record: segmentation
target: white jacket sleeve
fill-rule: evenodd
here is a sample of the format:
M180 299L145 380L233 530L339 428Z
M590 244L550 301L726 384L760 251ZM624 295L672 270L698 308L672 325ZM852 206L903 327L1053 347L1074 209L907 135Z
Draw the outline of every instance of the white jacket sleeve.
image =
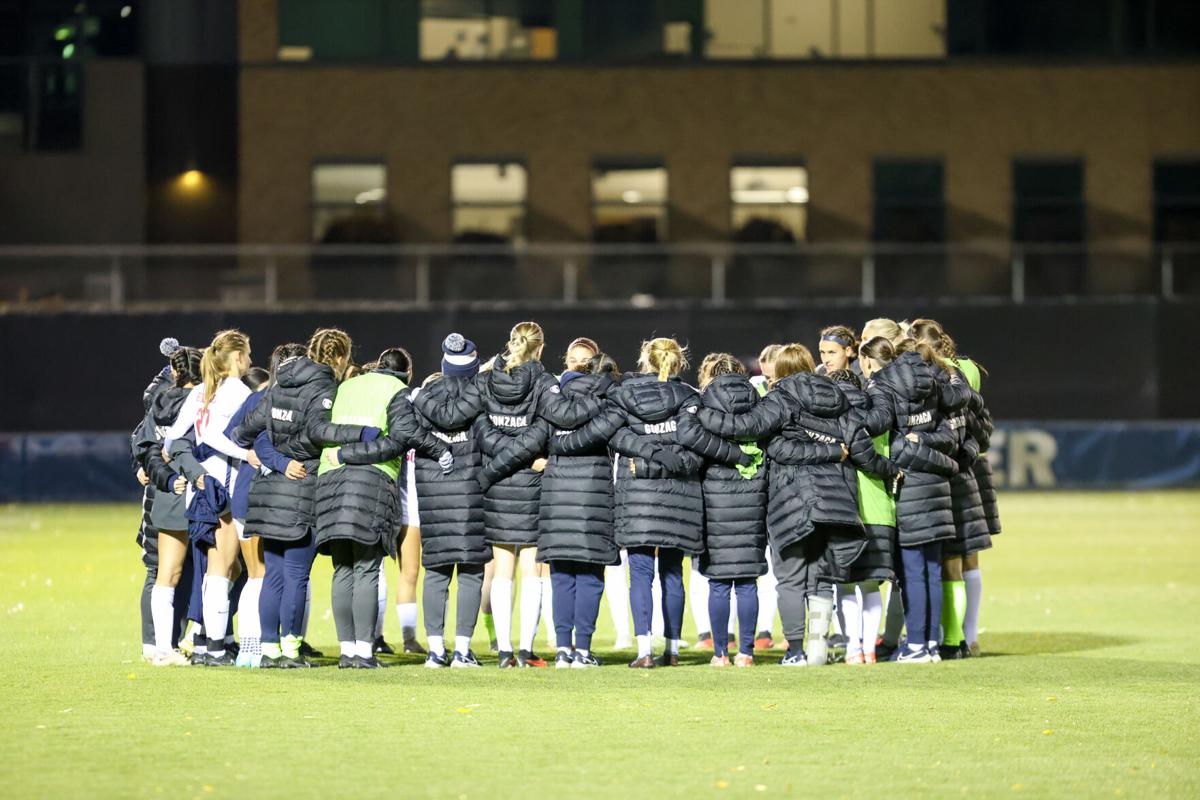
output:
M251 392L240 379L226 378L221 384L208 409L208 417L202 431L198 430L198 440L229 458L245 461L246 448L240 447L225 435L225 429L246 398Z

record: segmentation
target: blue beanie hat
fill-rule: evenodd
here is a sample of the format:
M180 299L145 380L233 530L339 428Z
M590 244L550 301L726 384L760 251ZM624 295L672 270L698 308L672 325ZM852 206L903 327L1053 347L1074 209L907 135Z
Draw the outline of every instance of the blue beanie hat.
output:
M443 356L441 366L443 374L447 376L466 377L471 377L477 374L479 369L479 360L475 344L458 333L450 333L442 343Z

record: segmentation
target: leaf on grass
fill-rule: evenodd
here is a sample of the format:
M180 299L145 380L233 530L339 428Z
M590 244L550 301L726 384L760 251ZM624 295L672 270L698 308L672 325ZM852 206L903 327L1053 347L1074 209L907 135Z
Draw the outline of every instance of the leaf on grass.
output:
M460 714L468 714L473 710L469 707L459 707L455 710Z
M126 676L128 680L135 680L136 678L136 674L132 672L127 674L127 676Z
M761 706L762 710L769 711L774 710L778 707L778 703L772 703L768 704L764 704Z
M1041 733L1048 736L1053 734L1053 730L1051 729L1046 729Z
M754 790L760 792L766 792L767 786L763 784L755 784Z
M729 785L728 781L722 779L718 779L715 784L716 788L721 789L726 789Z

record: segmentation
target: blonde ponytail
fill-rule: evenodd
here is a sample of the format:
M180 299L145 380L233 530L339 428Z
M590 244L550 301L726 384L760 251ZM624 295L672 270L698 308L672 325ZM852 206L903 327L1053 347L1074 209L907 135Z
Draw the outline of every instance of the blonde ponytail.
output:
M544 344L544 334L542 328L535 322L527 321L516 324L510 332L510 338L507 344L504 371L511 374L512 369L525 363L536 360L540 350Z
M666 381L682 372L687 367L686 350L675 339L664 337L658 337L651 340L643 342L639 358L639 368L646 372L656 373L659 381Z
M200 364L200 374L205 387L204 408L208 407L214 397L221 382L230 372L232 361L238 354L250 352L250 340L246 335L235 329L229 329L217 333L208 347L204 350Z

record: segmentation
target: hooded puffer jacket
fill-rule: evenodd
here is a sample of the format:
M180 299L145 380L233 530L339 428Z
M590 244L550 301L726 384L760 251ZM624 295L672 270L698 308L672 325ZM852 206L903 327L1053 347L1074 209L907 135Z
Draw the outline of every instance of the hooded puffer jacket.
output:
M700 573L711 579L753 579L767 572L766 554L767 538L766 515L768 494L767 465L760 451L755 464L743 473L734 465L709 460L704 469L702 485L705 511L704 551L700 559ZM759 403L759 393L745 375L728 374L716 377L701 392L702 407L730 414L747 414ZM757 443L750 439L746 444L758 450Z
M970 434L968 417L976 414L975 408L980 408L982 404L975 392L968 389L973 397L971 401L947 416L956 441L956 449L951 455L956 460L957 470L950 480L952 507L956 534L954 539L945 541L943 552L944 556L963 556L991 548L991 539L973 467L979 455L979 444ZM946 384L951 382L951 372L961 375L955 367L938 370L939 383Z
M839 383L851 407L843 421L850 461L858 471L859 508L867 538L867 547L850 568L849 582L870 581L889 581L895 579L895 501L891 492L900 469L886 456L878 452L873 441L861 426L861 421L870 407L870 401L865 391L853 385Z
M740 415L720 414L709 408L700 412L700 420L704 427L723 436L771 438L766 448L769 461L767 527L772 546L777 553L800 542L821 526L827 536L820 578L844 583L850 567L865 547L865 536L857 509L857 479L852 465L843 462L843 418L850 406L841 390L828 378L808 373L799 373L779 380L752 412Z
M245 529L267 538L282 541L296 541L304 538L315 525L314 501L320 452L326 444L343 444L359 441L365 428L357 425L333 425L329 420L338 385L331 367L301 356L280 363L276 381L268 390L265 398L248 414L231 438L240 445L250 447L261 430L267 430L272 444L282 456L302 463L308 473L302 480L292 480L277 472L256 475L251 488Z
M343 466L335 468L322 467L319 472L315 497L317 546L324 553L332 540L347 539L366 545L381 544L388 555L395 557L399 519L397 477L403 478L403 458L410 448L435 461L449 449L422 426L409 400L409 390L399 374L382 369L341 384L338 392L349 391L353 381L374 380L381 383L380 388L397 389L386 402L386 435L370 441L344 445L338 452ZM376 465L387 465L391 473ZM339 406L335 401L335 416Z
M448 447L455 459L451 473L445 473L436 460L418 450L415 459L415 477L420 506L422 550L422 564L427 568L456 564L485 564L492 559L492 550L485 537L484 514L484 494L479 482L483 458L478 444L482 398L472 379L446 376L415 392L412 402L424 428Z
M484 496L484 514L486 538L489 544L531 546L537 543L542 473L530 468L534 461L545 454L550 425L537 414L542 394L554 382L538 361L526 362L505 373L503 357L498 357L492 370L482 375L478 381L483 407L483 413L478 429L480 447L483 453L481 480L487 487Z
M970 428L973 437L979 445L981 454L972 467L977 481L982 505L989 532L993 537L1002 532L993 473L987 453L994 426L990 412L985 408L979 412L974 421L974 426Z
M191 390L168 384L149 395L150 407L140 429L140 436L135 446L142 455L142 465L154 491L151 512L151 523L157 520L159 524L154 528L179 531L186 530L185 505L184 495L173 493L173 483L179 472L177 466L164 460L162 452L163 434L175 421Z
M591 436L597 430L609 435L609 447L618 453L614 499L614 524L617 544L621 547L666 547L680 550L692 556L703 553L704 506L700 475L704 457L748 466L752 460L737 447L703 430L694 417L701 401L696 391L676 378L660 382L654 374L626 373L619 387L608 394L610 403L601 416L566 438Z
M573 561L609 565L619 563L619 551L615 542L613 528L613 461L608 449L608 438L597 432L570 438L571 430L554 428L550 437L548 462L542 478L538 544L538 561ZM605 398L617 385L610 373L588 374L568 373L561 388L562 395L569 399L580 397Z
M951 454L957 446L957 440L944 413L936 370L915 353L904 353L873 376L866 389L872 406L865 416L865 426L870 436L891 430L890 457L906 474L897 501L897 523L899 543L903 547L911 547L954 538L954 522L949 479L957 469ZM916 443L907 438L909 434L915 434Z

